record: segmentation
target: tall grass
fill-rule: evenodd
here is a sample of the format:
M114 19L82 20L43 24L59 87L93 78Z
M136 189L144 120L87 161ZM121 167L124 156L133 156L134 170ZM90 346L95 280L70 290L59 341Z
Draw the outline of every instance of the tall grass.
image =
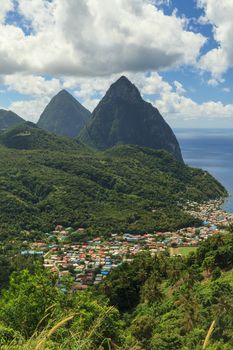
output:
M49 331L37 344L35 348L35 350L41 350L44 346L45 343L47 339L51 337L55 332L69 321L73 319L74 315L70 316L69 316L63 319L54 326Z
M210 338L213 332L216 321L214 320L211 325L208 331L205 339L204 342L203 346L203 350L205 350L208 344Z
M95 345L99 342L95 340L99 338L98 331L103 323L106 317L106 315L112 311L113 307L109 307L106 311L94 321L90 328L85 332L81 334L77 331L76 333L71 331L68 326L68 322L72 321L76 315L69 315L62 319L54 321L52 328L50 322L50 327L48 326L41 331L35 331L30 339L26 340L22 338L16 338L11 341L5 345L0 346L0 350L69 350L101 350L105 349L110 350L116 350L121 349L109 338L103 338L99 345ZM68 332L61 343L61 337L57 341L56 336L56 332L63 329L61 328L65 328ZM43 322L44 318L40 321L40 325Z

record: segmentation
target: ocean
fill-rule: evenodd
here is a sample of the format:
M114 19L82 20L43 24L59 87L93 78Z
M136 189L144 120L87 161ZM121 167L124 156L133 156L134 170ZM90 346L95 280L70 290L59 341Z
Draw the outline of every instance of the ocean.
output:
M180 144L181 149L185 163L193 167L197 167L206 170L223 184L228 191L230 196L222 207L229 212L233 213L233 129L175 129L174 131Z

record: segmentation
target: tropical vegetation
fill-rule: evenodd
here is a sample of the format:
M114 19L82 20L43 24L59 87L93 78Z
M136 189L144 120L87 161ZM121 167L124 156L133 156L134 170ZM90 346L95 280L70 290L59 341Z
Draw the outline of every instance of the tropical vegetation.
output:
M9 349L13 350L24 349L79 349L92 350L96 349L179 350L203 349L210 350L230 350L233 346L233 323L232 319L233 309L233 239L232 232L211 237L194 252L185 257L176 256L172 257L162 254L153 257L147 254L137 255L132 263L124 263L116 269L112 273L99 288L91 288L87 291L71 293L70 288L71 282L68 278L58 281L56 275L44 270L39 262L35 262L33 272L25 269L18 273L12 273L8 287L3 290L0 297L0 335L1 349Z

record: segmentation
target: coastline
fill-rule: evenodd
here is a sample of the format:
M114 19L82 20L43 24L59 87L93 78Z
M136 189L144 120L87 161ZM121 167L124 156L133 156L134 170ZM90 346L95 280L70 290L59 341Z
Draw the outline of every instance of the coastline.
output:
M228 212L223 206L229 198L229 194L228 196L219 198L219 199L214 200L210 200L206 202L200 203L201 204L194 202L188 202L186 208L184 208L186 212L187 212L191 215L203 221L203 223L208 223L217 226L215 227L224 226L228 226L229 222L233 221L233 213Z
M231 213L231 214L233 213L233 209L230 208L230 204L232 200L232 194L228 193L228 196L225 198L224 199L222 205L221 203L221 208L226 211Z
M224 198L224 202L221 207L230 213L233 213L233 183L232 179L233 159L233 146L232 142L233 130L232 128L228 129L210 128L203 129L191 128L175 128L174 130L180 145L185 163L194 168L200 168L207 171L224 186L228 193L228 198Z

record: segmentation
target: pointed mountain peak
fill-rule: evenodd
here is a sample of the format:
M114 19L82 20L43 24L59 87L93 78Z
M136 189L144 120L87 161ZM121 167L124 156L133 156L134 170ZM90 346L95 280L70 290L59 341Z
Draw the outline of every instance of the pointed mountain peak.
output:
M54 96L52 98L50 102L50 104L52 103L56 103L62 105L64 105L64 103L74 103L78 105L83 107L84 108L78 100L68 91L64 89L62 89Z
M106 149L118 144L128 144L157 149L162 149L168 151L177 159L182 161L182 156L178 142L174 134L157 109L147 102L143 100L137 87L124 76L122 76L114 83L110 87L106 94L92 113L92 118L85 128L81 132L80 139L91 146L101 150Z
M59 101L63 102L65 98L66 99L75 100L74 96L71 93L64 89L61 90L53 97L51 101L55 100L53 99L57 100L61 100ZM78 103L80 103L77 100L75 101Z
M129 85L127 86L133 85L129 79L125 76L124 75L120 77L115 83L116 84L120 84L124 85L122 84Z
M38 126L48 131L53 132L57 134L72 137L74 137L78 135L82 127L85 125L89 118L91 113L83 106L66 90L61 90L58 94L53 97L41 115L38 122Z
M73 97L67 90L63 89L61 91L60 90L56 96L72 96Z
M117 81L112 84L106 94L107 97L112 97L121 98L128 101L134 101L134 102L143 100L142 99L142 98L139 91L135 85L125 76L121 76Z

